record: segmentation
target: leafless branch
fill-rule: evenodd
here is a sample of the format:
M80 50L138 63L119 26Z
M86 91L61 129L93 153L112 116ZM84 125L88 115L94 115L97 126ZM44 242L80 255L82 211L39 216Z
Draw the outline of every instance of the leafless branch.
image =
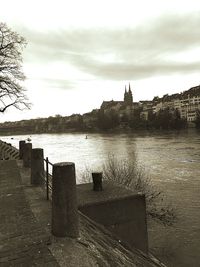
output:
M22 69L22 53L23 49L26 45L25 39L15 32L8 28L6 24L0 22L0 99L1 101L0 112L3 112L12 106L20 110L27 109L25 108L30 108L30 104L25 94L26 90L21 83L25 78Z
M147 209L147 213L148 217L164 225L171 226L176 222L176 214L174 209L171 204L169 204L164 195L164 193L157 189L153 184L150 178L146 174L144 168L138 165L137 160L135 155L132 156L132 159L126 159L118 160L115 156L110 154L101 168L103 172L103 176L104 180L107 180L125 187L134 191L143 193L146 197ZM88 166L85 171L82 175L83 181L86 182L91 179L91 171Z

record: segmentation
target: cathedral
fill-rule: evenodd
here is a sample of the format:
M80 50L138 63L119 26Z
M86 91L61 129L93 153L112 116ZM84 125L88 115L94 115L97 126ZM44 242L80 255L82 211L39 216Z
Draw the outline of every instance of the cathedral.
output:
M129 87L127 91L126 87L125 85L124 100L122 101L112 101L114 100L108 101L103 101L102 106L101 104L101 109L108 110L112 110L110 109L116 110L116 111L120 109L123 110L133 108L134 103L133 102L133 95L131 89L130 83L129 82Z
M126 87L125 85L124 101L124 104L127 106L131 106L133 103L133 97L130 85L130 82L129 85L129 89L127 92Z

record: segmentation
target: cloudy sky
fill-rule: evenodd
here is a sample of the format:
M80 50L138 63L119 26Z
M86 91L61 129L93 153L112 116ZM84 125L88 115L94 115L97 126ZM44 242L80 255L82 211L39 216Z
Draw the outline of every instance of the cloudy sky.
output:
M133 93L134 101L145 100L151 100L154 96L183 91L200 84L200 0L185 1L175 0L142 0L138 1L130 0L70 0L43 1L35 0L8 0L1 2L0 21L6 23L10 28L26 38L28 44L23 53L23 69L27 78L25 82L28 97L32 103L32 110L20 112L13 109L0 116L0 121L25 119L30 118L45 117L58 114L67 115L74 113L84 113L100 107L103 100L123 100L124 86L130 82Z

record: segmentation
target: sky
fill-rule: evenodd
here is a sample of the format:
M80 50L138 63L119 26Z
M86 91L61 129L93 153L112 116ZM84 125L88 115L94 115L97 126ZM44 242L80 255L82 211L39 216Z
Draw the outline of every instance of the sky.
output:
M70 0L43 1L35 0L7 0L1 2L0 15L0 22L5 22L12 30L17 32L26 39L27 45L23 52L23 71L27 77L24 83L27 95L32 105L31 110L19 111L12 108L0 116L0 122L52 116L59 114L63 116L67 116L76 113L82 114L96 108L99 108L103 100L123 100L124 89L130 82L134 101L145 100L152 100L154 96L162 96L166 94L178 93L200 84L199 72L200 68L200 0L185 1L175 0L142 0L138 1L132 0Z

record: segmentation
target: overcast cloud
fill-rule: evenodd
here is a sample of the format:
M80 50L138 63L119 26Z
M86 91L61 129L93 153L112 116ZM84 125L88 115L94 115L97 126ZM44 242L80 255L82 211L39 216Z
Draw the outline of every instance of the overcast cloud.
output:
M2 3L0 14L2 21L7 23L11 28L26 38L28 44L23 54L24 60L24 71L27 77L26 86L28 95L34 106L30 112L18 114L18 119L22 118L44 116L56 114L66 114L87 112L94 108L98 108L103 100L122 100L124 86L130 82L133 90L134 101L153 99L154 96L179 92L199 84L200 56L200 2L193 0L189 2L183 2L179 0L160 1L156 0L149 1L141 0L137 3L131 0L107 1L85 0L84 2L76 0L69 2L63 0L51 1L42 1L8 0ZM5 119L11 119L14 113L10 113Z
M151 24L135 28L117 29L105 29L100 28L69 30L63 30L43 32L34 31L27 28L23 28L24 35L28 41L28 47L25 53L26 61L30 63L34 62L43 64L57 62L65 64L70 64L82 71L92 75L99 79L128 80L133 80L149 77L160 74L173 74L177 72L183 73L197 71L200 69L200 53L188 62L173 60L177 53L184 53L200 47L200 14L189 14L180 16L169 16L161 17L151 22Z

